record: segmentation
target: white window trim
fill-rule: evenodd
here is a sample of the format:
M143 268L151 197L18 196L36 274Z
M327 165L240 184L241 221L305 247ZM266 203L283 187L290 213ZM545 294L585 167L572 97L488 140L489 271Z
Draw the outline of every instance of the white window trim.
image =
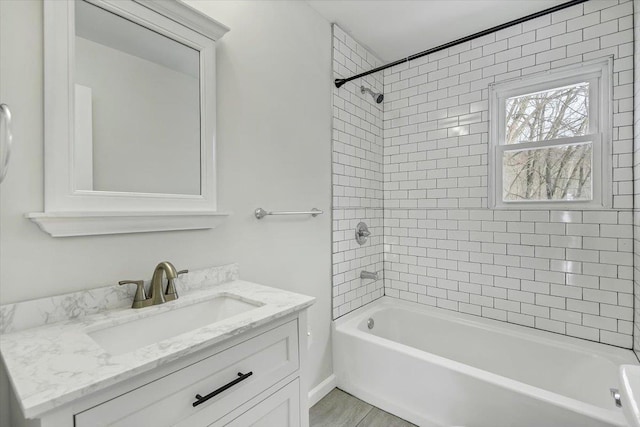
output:
M584 62L544 72L492 84L489 87L490 118L489 139L489 207L495 209L551 209L574 210L604 209L612 207L612 152L611 148L612 132L612 88L613 56L608 58ZM535 147L543 147L590 140L592 144L592 200L524 201L503 201L502 155L505 151L518 150ZM538 142L504 145L505 135L505 100L511 97L546 90L581 82L589 82L590 93L589 112L589 135L579 137L565 138L542 143Z

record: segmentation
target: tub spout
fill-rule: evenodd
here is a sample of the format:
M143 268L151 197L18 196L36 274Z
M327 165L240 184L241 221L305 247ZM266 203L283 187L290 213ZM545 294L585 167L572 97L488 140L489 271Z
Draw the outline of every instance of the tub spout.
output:
M363 271L365 270L361 271L360 278L363 279L379 280L378 273L376 272Z

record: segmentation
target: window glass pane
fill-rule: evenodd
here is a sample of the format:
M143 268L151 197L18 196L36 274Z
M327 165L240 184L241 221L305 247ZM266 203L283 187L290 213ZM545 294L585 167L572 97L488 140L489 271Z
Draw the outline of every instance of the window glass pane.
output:
M581 200L592 200L592 142L536 149L505 151L503 155L503 201L512 201Z
M588 133L588 123L589 83L580 83L575 85L534 93L506 99L506 125L505 140L507 144L526 142L531 142L584 135Z

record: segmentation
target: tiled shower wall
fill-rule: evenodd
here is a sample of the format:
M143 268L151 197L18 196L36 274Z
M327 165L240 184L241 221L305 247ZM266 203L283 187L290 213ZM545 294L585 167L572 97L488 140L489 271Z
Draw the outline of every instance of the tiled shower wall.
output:
M384 171L385 293L390 296L628 348L632 347L633 319L633 143L633 2L611 0L582 3L384 71ZM488 84L609 55L614 56L613 147L614 209L601 211L493 210L487 208L488 140Z
M360 93L360 86L364 85L377 92L383 92L382 74L378 73L333 89L333 148L332 152L333 186L333 317L336 318L383 295L383 171L382 104L376 104L370 95ZM336 78L347 77L381 65L380 61L337 26L333 25L333 70ZM366 222L372 235L364 245L360 246L355 239L355 228L360 221ZM379 272L380 280L362 280L359 276L362 270Z
M634 349L636 354L640 359L640 82L640 61L640 0L634 0L634 56L635 60L634 65L635 80L634 91L634 282L635 308Z

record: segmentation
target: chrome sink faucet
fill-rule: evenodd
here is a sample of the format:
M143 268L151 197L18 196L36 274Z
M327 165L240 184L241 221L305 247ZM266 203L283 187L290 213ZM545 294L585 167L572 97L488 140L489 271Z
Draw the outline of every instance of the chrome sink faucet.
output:
M151 300L151 305L155 305L162 304L166 302L163 289L163 279L165 272L168 280L174 280L177 276L177 272L174 266L170 262L166 261L158 264L155 269L152 277L149 297Z
M177 299L178 299L178 295L177 290L175 286L175 278L173 279L168 279L167 287L165 293L165 301L171 301ZM183 270L177 271L177 276L179 276L183 274L190 272L187 269Z
M165 261L158 264L155 269L152 278L148 297L145 291L143 280L128 280L120 281L118 285L131 284L137 284L137 289L133 300L132 309L141 308L165 303L165 302L174 300L178 298L178 294L176 290L174 280L181 274L188 273L188 270L182 270L178 272L171 262ZM166 292L163 289L163 280L165 273L168 280Z

